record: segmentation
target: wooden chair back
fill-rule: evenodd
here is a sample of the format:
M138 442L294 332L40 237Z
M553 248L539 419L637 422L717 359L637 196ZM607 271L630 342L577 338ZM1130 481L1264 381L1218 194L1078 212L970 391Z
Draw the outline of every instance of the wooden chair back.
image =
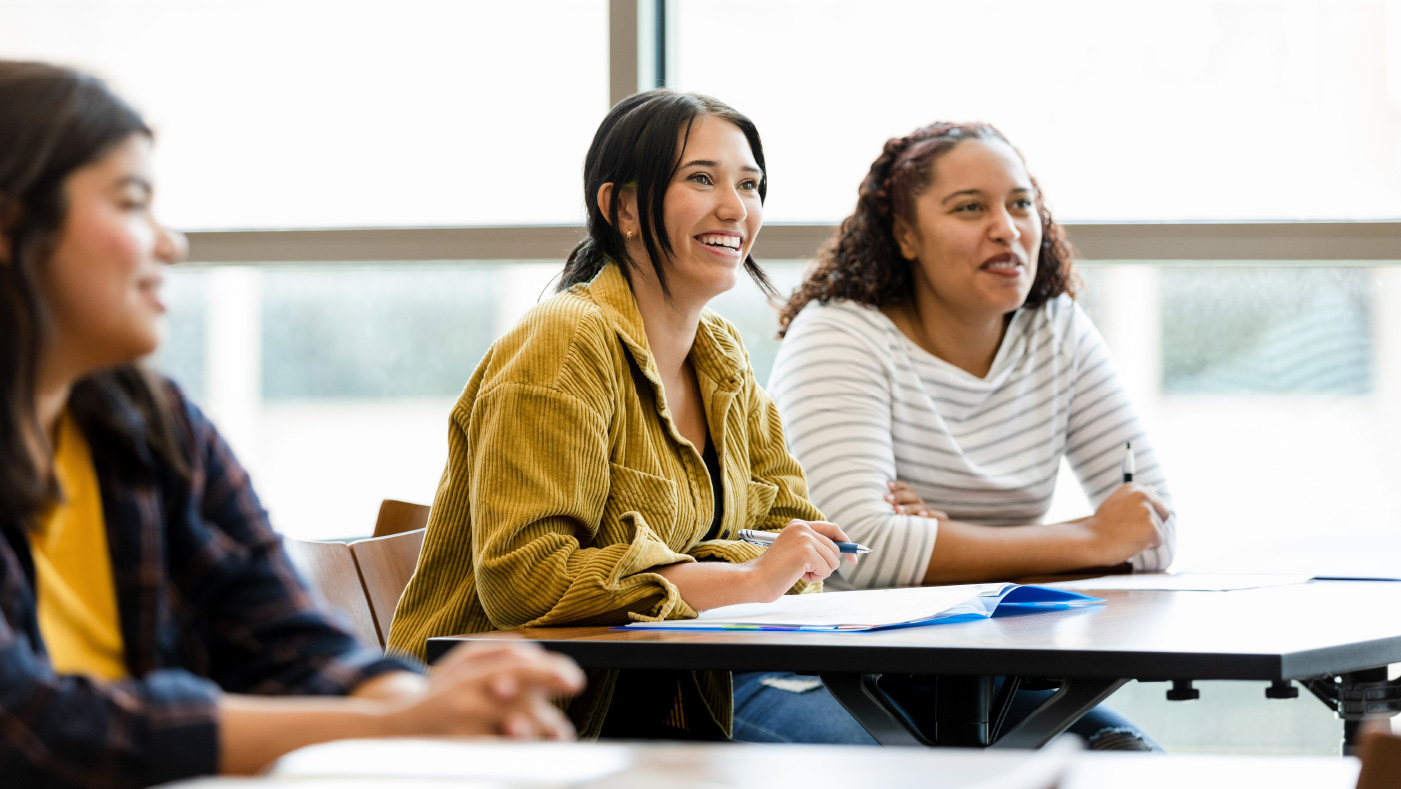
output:
M395 608L415 570L427 529L420 528L409 532L357 541L349 545L356 562L381 643L386 643Z
M356 563L348 544L341 542L316 542L283 537L285 549L292 563L331 606L346 614L352 631L365 644L383 647Z
M1356 789L1395 789L1401 785L1401 737L1390 733L1390 720L1367 721L1361 734L1359 752L1361 767Z
M381 504L372 537L381 537L394 535L425 528L427 524L430 506L391 499L384 499Z

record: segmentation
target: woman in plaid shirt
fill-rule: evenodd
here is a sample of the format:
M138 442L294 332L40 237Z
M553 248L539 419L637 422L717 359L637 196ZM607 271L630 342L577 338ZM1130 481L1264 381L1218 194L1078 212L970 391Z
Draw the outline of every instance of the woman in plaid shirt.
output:
M525 737L565 737L573 733L549 697L579 692L583 676L572 663L524 644L454 652L425 680L419 667L363 647L321 609L291 567L244 472L208 420L176 387L133 364L159 344L161 269L184 256L184 239L158 225L151 215L150 132L137 114L95 79L46 65L0 61L0 462L0 773L6 786L143 786L199 774L251 772L295 747L338 738L393 735L504 734Z

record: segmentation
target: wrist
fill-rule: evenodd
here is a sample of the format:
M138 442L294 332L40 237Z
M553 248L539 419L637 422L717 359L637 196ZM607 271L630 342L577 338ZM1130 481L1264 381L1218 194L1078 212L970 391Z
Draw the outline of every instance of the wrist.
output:
M736 586L740 598L739 602L765 602L771 599L760 559L756 559L735 566L739 576Z
M422 727L413 728L412 705L403 700L378 700L371 702L372 708L368 713L376 737L401 737L421 733Z
M1097 519L1095 514L1084 518L1059 524L1067 551L1063 564L1068 569L1099 566L1105 563L1102 540L1097 529Z

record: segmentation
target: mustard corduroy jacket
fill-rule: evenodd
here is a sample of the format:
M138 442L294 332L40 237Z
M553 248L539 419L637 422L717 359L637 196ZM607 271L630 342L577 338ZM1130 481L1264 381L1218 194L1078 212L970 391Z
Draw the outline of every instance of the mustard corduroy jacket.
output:
M792 519L814 520L823 517L810 501L802 468L787 450L776 408L756 381L736 329L712 311L704 311L691 354L723 475L724 507L720 539L702 542L713 518L713 493L701 450L682 437L672 421L632 291L620 268L610 263L590 283L578 285L539 304L491 347L467 384L450 416L448 460L434 500L422 554L393 617L389 647L423 658L428 637L531 626L624 624L630 621L692 618L696 615L667 580L649 568L695 560L749 561L764 549L736 540L740 528L780 530ZM733 688L727 672L694 672L679 688L665 723L703 734L730 736ZM567 708L582 736L597 737L614 694L628 693L629 672L591 671L589 688ZM789 593L821 590L801 582Z

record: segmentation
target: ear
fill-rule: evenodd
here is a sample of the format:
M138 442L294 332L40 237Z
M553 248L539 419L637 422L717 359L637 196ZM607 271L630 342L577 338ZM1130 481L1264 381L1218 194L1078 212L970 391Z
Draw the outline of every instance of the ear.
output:
M892 233L899 252L903 259L912 261L917 260L917 245L918 237L911 224L898 217L893 221Z
M618 190L618 226L616 230L625 237L630 233L635 236L639 232L640 226L637 209L636 189L624 187ZM602 185L599 190L596 198L598 207L605 219L610 219L610 202L616 185L610 182Z

